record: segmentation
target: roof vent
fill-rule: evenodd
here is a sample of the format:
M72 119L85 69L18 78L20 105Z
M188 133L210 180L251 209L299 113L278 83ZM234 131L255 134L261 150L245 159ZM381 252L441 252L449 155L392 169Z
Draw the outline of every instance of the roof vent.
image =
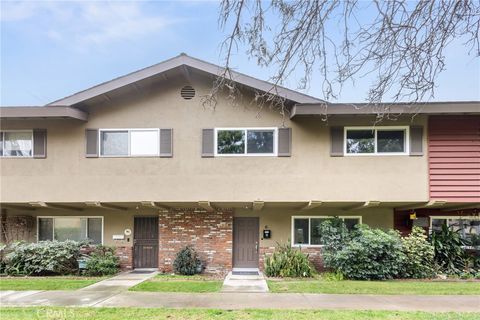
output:
M184 86L181 90L181 95L185 100L189 100L193 98L195 95L195 89L193 87L189 86Z

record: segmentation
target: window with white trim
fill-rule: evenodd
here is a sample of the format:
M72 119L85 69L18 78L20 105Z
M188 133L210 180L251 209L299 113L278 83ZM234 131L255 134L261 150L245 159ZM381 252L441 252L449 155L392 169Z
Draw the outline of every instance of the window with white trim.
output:
M480 216L430 216L430 231L433 232L442 231L442 225L445 224L452 230L459 233L459 234L463 239L467 240L468 244L472 246L480 246Z
M215 128L215 156L275 156L277 153L277 128Z
M296 246L302 245L305 246L316 246L321 245L321 235L319 230L320 224L327 220L335 217L332 216L292 216L292 244ZM343 220L348 230L352 230L357 224L362 224L362 216L339 216L340 219Z
M54 240L59 241L71 240L78 241L88 240L94 244L103 244L103 217L82 217L60 216L56 216L54 217L38 217L37 222L37 229L38 241Z
M123 157L154 156L159 156L159 141L160 129L100 129L99 132L100 156L105 157Z
M10 131L4 131L0 132L0 156L5 157L33 157L33 130L12 130Z
M345 127L345 133L344 150L346 155L402 155L407 154L409 134L409 129L408 125L403 127Z

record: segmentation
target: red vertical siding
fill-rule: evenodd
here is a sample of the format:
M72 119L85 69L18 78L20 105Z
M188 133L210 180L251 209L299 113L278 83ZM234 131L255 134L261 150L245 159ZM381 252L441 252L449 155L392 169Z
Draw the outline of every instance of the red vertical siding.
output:
M434 200L446 200L450 202L480 202L480 116L433 116L429 118L428 143L430 198Z

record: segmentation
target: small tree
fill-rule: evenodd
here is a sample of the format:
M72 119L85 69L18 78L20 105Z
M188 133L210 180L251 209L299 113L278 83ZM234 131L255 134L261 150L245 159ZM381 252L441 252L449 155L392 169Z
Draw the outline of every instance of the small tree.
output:
M272 277L312 277L315 272L314 268L309 260L308 254L305 254L299 249L292 247L290 242L283 244L278 243L273 254L265 259L265 275Z
M406 257L405 264L404 276L408 278L429 278L435 276L434 247L427 239L427 236L423 228L417 227L413 227L412 231L410 235L402 239L404 253Z
M192 246L186 246L177 253L176 258L174 262L174 272L184 275L193 275L201 272L201 262L199 258L197 253Z
M346 278L362 280L382 280L396 278L401 275L405 259L401 240L398 232L391 230L387 232L377 229L373 229L365 225L360 225L351 236L351 240L346 243L344 247L335 254L333 263L337 271L341 272Z
M442 225L441 230L432 232L431 241L434 248L435 257L435 261L439 268L439 270L448 274L458 274L462 273L468 264L467 260L468 260L466 252L464 248L466 244L465 240L462 239L459 233L450 229L446 223Z
M343 220L337 217L322 222L318 227L319 231L320 236L321 234L320 243L324 246L322 249L322 255L324 266L328 269L336 269L337 266L335 257L336 253L342 249L345 245L349 239L349 232Z

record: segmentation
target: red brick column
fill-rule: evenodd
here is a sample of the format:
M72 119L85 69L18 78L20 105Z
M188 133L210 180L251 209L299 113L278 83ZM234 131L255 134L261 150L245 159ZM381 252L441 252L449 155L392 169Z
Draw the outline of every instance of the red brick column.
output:
M159 218L159 269L164 272L171 272L173 269L173 262L178 251L187 245L192 245L198 253L205 269L205 273L218 273L222 274L228 272L232 267L232 240L233 212L224 210L213 212L195 212L192 210L184 210L164 213L160 213Z
M120 266L121 270L132 270L133 268L133 251L132 247L128 246L120 246L115 248L115 254L120 260Z
M321 254L321 247L301 247L301 251L309 256L309 259L312 263L317 271L323 271L323 264ZM259 266L260 270L264 271L264 265L266 257L272 255L275 250L275 247L260 247L259 254Z

